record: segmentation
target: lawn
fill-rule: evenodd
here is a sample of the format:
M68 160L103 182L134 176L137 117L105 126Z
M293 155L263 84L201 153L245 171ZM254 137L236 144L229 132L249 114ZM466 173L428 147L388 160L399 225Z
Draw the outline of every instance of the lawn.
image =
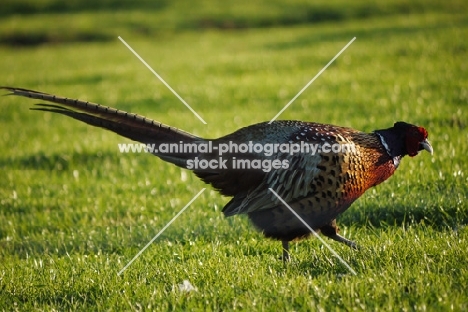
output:
M281 243L264 238L243 215L225 218L220 210L229 201L190 173L147 154L119 154L118 144L131 142L110 132L94 128L62 116L28 110L36 101L15 97L0 97L0 109L0 310L224 310L267 311L348 310L463 311L468 309L468 160L468 5L463 1L356 1L352 3L320 1L311 6L305 1L227 1L225 7L206 0L191 8L182 1L93 1L6 1L0 12L0 85L24 87L107 105L143 115L203 137L213 138L230 133L241 127L273 118L354 36L356 40L279 118L331 123L367 131L386 128L401 120L426 127L435 153L405 158L392 178L368 192L337 220L344 235L360 244L358 252L326 238L327 243L358 273L354 276L317 238L292 244L292 262L285 264L280 260ZM121 36L208 123L203 125L116 37ZM121 275L117 273L205 186L206 190ZM180 290L185 279L197 290Z

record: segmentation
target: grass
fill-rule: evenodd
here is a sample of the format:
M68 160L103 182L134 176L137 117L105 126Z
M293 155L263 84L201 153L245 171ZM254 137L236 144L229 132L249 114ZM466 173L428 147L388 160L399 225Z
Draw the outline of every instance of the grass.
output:
M220 212L228 200L209 188L121 276L116 275L132 258L204 185L191 174L148 155L118 154L117 143L128 142L114 134L55 115L27 110L35 102L7 96L1 99L0 165L3 177L0 182L0 307L4 310L299 310L466 310L468 275L467 188L468 118L467 15L461 13L465 2L378 2L367 9L364 2L355 2L344 12L342 3L325 5L339 18L307 19L297 12L313 9L302 2L246 5L224 10L206 1L185 20L182 13L191 11L179 2L162 2L156 9L147 2L115 12L101 8L74 7L87 2L70 2L70 8L54 8L54 1L38 1L43 7L40 15L31 5L5 5L0 30L1 83L89 100L145 115L204 137L217 137L254 123L271 119L354 35L357 39L280 118L333 123L367 131L388 127L400 119L427 127L435 153L405 158L394 177L368 192L340 217L339 224L345 236L357 241L363 248L357 252L333 242L328 242L359 275L354 276L315 238L292 245L292 262L285 266L279 259L280 243L263 238L242 215L226 219ZM209 124L203 125L116 39L120 34ZM178 289L183 280L189 280L198 290L187 294ZM76 27L64 27L72 21Z

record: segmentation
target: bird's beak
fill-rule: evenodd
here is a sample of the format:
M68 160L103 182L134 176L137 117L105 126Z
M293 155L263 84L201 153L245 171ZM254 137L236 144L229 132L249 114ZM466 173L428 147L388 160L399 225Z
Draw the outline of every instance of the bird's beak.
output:
M421 142L420 143L424 150L428 151L432 156L433 154L433 149L431 145L427 139Z

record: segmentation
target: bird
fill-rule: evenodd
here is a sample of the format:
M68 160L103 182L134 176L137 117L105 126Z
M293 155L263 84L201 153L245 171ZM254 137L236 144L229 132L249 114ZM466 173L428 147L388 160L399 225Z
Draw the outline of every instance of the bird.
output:
M394 174L404 156L414 157L421 151L426 150L432 155L434 150L428 140L428 133L425 128L398 120L391 127L369 132L363 132L352 128L320 123L294 120L282 120L258 123L244 127L230 134L214 139L207 139L136 114L89 102L16 87L0 87L11 95L21 96L47 102L34 105L31 109L61 114L91 125L109 130L127 138L147 145L180 147L180 150L152 149L151 153L165 161L189 170L224 196L233 197L222 210L226 217L242 214L246 214L253 224L266 237L282 241L283 261L290 261L289 242L306 238L312 234L312 230L352 248L357 248L357 244L339 234L336 218L370 188L382 183ZM291 151L299 146L305 149L298 152ZM346 149L330 148L345 145ZM182 150L183 145L191 148Z

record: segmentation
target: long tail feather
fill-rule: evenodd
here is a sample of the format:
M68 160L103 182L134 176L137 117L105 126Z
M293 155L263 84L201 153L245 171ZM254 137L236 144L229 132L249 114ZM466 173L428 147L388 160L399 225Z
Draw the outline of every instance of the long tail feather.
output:
M184 131L171 127L137 114L130 113L110 107L76 99L71 99L41 92L21 88L9 87L0 87L2 89L10 91L10 95L20 96L47 101L55 104L37 104L31 110L46 111L61 114L86 123L90 125L107 129L127 138L146 144L177 143L181 142L186 143L195 143L205 141L203 139ZM183 167L185 166L185 158L193 156L191 155L170 155L166 154L162 155L156 153L155 155L167 161Z

